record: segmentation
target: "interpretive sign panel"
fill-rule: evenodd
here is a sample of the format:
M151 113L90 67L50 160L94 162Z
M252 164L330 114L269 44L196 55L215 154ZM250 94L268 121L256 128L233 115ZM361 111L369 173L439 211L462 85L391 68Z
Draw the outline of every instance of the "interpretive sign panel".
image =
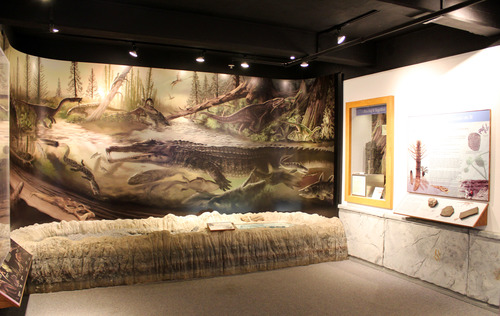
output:
M231 222L215 222L211 223L207 223L207 225L210 231L220 231L231 230L235 230L235 227L233 223Z
M32 255L14 241L11 238L11 249L2 265L0 267L0 308L10 307L13 306L18 307L20 306L24 290L32 260Z
M413 117L409 117L409 133L407 186L408 192L487 201L489 200L490 137L490 110Z

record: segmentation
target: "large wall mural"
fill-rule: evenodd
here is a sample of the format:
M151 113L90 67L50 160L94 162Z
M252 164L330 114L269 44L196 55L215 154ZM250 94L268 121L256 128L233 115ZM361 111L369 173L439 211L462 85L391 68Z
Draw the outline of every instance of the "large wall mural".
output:
M21 212L26 208L44 213L57 220L79 220L133 218L164 215L170 213L187 215L210 209L226 213L242 212L310 210L331 207L333 200L333 138L334 88L333 77L291 81L220 74L52 60L26 55L9 47L7 54L11 64L11 186L18 194L12 212Z

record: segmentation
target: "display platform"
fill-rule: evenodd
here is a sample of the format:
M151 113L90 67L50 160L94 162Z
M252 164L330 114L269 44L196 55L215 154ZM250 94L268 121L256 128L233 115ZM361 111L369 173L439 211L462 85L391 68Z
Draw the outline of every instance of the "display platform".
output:
M236 214L225 215L214 211L195 216L178 217L170 214L164 217L133 220L114 220L57 222L23 227L11 232L11 237L33 254L33 262L27 287L30 293L72 290L96 287L218 276L268 270L329 261L347 260L347 242L343 226L339 218L330 218L298 212L291 213L275 212ZM220 224L224 228L230 226L232 230L211 231L207 223Z
M478 227L487 225L487 215L488 203L469 200L462 200L448 198L408 194L397 207L394 212L396 214L422 219L438 222L467 227ZM433 208L429 204L429 199L434 199L437 203Z

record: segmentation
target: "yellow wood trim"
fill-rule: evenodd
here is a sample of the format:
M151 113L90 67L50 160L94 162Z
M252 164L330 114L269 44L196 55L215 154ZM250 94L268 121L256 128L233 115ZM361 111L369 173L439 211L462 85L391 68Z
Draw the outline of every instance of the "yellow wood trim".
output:
M387 97L382 97L351 102L346 102L346 120L345 125L346 129L345 174L345 200L349 202L383 208L389 209L393 209L393 193L394 143L394 96L385 96ZM353 196L351 193L351 141L352 137L351 122L352 117L351 110L355 108L377 105L384 104L386 105L386 130L387 134L386 139L386 179L384 200L377 200L365 197Z

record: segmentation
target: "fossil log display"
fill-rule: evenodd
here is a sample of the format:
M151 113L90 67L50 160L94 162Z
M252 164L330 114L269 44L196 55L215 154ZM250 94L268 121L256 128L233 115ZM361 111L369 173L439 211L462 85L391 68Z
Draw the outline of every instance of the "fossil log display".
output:
M343 259L347 259L347 247L344 229L339 219L301 213L286 213L270 212L255 214L239 214L223 215L216 212L206 212L198 216L178 217L170 214L162 218L154 218L130 220L114 220L57 222L20 228L11 232L11 237L34 256L27 289L30 293L80 289L96 287L225 275L267 270ZM288 223L286 228L268 228L264 226L250 229L237 229L232 231L208 232L207 223L230 222L235 224L254 223Z

